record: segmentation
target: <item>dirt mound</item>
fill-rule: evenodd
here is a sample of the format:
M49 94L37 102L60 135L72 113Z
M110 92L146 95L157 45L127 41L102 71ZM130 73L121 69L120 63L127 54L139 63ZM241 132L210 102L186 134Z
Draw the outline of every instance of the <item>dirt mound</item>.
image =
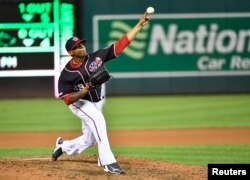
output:
M36 157L8 158L0 159L0 179L9 180L25 180L29 179L36 180L46 179L51 180L62 180L95 179L130 179L137 179L146 180L155 179L186 180L198 180L207 179L207 167L190 166L188 165L143 160L120 157L116 158L125 170L127 174L123 175L106 174L101 168L97 166L97 157L93 155L87 155L83 154L74 157L66 156L65 155L56 162L52 162L49 157ZM250 144L250 128L213 128L209 129L192 129L170 130L165 130L129 131L112 131L108 133L109 135L111 146L151 145L182 145L223 144ZM41 132L31 133L0 133L0 147L51 147L53 150L56 137L61 136L66 139L73 139L81 134L78 132Z
M97 157L94 155L89 155L83 154L73 157L71 157L64 155L57 162L52 162L49 157L33 157L11 158L0 159L0 179L16 180L39 179L57 180L59 179L63 180L70 179L74 180L83 179L103 179L101 180L110 179L154 179L167 179L198 180L207 179L207 168L205 167L192 166L179 164L162 162L156 161L142 160L130 158L117 157L117 159L126 172L124 175L119 175L111 174L104 172L101 168L97 166Z

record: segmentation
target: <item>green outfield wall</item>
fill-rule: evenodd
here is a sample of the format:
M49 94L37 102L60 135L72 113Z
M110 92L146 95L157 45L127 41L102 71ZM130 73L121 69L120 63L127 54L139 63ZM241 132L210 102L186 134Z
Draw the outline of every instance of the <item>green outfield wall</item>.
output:
M64 65L70 58L64 48L66 39L74 35L87 39L86 49L90 52L106 47L118 40L121 36L132 28L145 11L147 7L151 6L155 8L155 14L152 15L150 24L145 27L136 38L117 59L106 64L107 68L114 78L106 84L107 94L112 95L178 94L225 93L250 93L250 0L127 0L123 1L113 0L6 0L0 0L0 7L1 13L0 22L0 98L54 97L57 93L57 82L59 74Z
M118 40L121 36L132 28L137 23L139 18L148 6L153 6L156 13L152 15L150 24L144 28L136 38L117 59L105 65L114 77L107 85L107 92L109 95L144 94L168 94L191 93L239 93L250 92L250 1L244 0L223 0L217 1L213 0L209 1L201 0L180 0L136 1L128 0L123 2L108 0L105 1L97 0L91 1L84 1L84 34L88 42L87 47L89 51L93 51L108 46Z

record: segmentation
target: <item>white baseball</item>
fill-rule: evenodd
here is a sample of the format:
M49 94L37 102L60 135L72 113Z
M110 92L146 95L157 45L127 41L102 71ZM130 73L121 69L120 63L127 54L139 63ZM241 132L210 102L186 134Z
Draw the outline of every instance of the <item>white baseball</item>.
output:
M146 11L148 14L153 14L154 12L154 8L152 7L148 7Z

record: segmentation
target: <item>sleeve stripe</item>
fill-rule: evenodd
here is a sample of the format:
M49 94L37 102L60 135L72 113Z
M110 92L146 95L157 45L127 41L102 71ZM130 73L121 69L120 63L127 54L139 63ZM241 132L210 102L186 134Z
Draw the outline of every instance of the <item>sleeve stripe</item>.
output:
M123 35L125 36L121 36L123 37L117 41L114 45L114 52L115 56L118 56L130 43L129 39L128 39L127 35Z
M70 96L71 95L67 94L62 97L65 103L65 104L70 105L71 103Z

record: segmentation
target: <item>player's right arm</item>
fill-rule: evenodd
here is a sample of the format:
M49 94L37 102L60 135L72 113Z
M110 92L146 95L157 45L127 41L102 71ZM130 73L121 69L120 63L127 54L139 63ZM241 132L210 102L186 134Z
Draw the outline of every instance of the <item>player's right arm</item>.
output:
M90 90L91 83L86 83L85 85L78 89L78 91L74 90L73 89L72 84L63 78L64 77L68 75L62 74L65 72L62 72L61 76L59 78L58 84L59 98L63 100L67 106L77 101L83 97L87 94L89 93L89 88Z
M69 105L77 101L86 95L89 91L89 86L85 86L84 88L76 92L69 93L63 96L63 101L64 99L65 104Z

